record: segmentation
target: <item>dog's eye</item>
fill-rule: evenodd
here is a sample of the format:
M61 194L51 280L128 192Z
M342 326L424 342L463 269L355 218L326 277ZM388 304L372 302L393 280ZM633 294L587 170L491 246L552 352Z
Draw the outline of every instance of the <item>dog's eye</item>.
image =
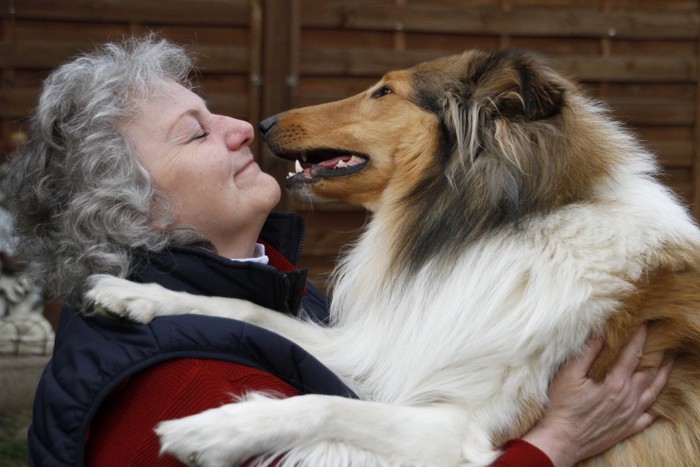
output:
M371 96L372 98L377 99L382 97L393 92L389 87L385 86L383 86L374 91Z

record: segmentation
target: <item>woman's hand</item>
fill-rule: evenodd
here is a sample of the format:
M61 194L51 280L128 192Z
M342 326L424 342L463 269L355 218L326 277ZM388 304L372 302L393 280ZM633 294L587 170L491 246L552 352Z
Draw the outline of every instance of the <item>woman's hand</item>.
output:
M646 339L647 329L644 325L634 335L622 352L619 360L602 383L598 384L586 377L588 370L603 346L602 338L590 339L583 353L562 366L549 389L549 403L543 418L523 439L536 446L546 453L556 467L565 467L602 452L624 439L642 431L652 423L654 417L646 412L666 383L672 368L672 360L658 368L636 371Z

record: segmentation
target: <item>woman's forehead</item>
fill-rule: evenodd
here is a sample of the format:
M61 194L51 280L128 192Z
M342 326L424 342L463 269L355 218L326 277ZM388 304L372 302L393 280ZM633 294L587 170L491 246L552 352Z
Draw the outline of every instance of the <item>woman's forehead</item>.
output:
M141 104L135 119L137 124L156 125L169 132L172 128L183 116L196 114L204 112L207 108L206 103L201 97L190 90L174 82L170 82L165 85L154 90L149 95Z

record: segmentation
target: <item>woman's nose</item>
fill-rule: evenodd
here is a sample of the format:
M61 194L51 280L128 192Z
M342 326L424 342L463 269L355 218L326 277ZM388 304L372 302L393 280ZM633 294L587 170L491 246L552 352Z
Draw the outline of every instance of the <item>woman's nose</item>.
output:
M226 120L226 126L225 143L230 150L235 150L248 145L254 140L254 128L249 122L228 117L224 117Z

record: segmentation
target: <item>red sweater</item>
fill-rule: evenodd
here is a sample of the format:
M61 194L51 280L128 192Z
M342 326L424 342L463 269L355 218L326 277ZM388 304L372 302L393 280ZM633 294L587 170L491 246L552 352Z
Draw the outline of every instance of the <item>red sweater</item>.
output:
M103 467L146 466L183 466L175 458L166 455L159 458L159 441L152 430L159 421L183 417L231 402L233 394L238 395L249 390L273 390L288 397L299 393L283 381L265 372L245 366L222 361L195 359L179 359L160 364L132 377L106 400L92 423L87 445L86 465ZM542 451L520 439L505 444L506 451L493 465L499 467L552 467L552 463Z

